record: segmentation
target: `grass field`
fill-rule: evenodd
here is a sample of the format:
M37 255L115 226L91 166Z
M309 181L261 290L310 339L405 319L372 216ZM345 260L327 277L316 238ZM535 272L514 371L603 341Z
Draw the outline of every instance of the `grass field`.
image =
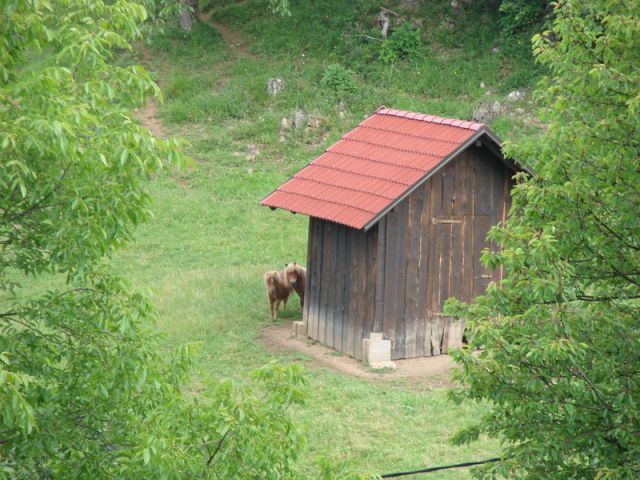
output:
M174 34L153 37L122 60L142 63L155 73L166 97L158 112L167 133L189 139L194 166L183 172L165 171L151 183L154 218L138 230L135 240L113 260L114 266L139 289L148 292L159 313L159 328L167 333L168 348L184 342L199 342L199 383L228 376L242 383L250 370L276 358L309 366L309 402L294 415L308 439L299 469L309 474L315 470L314 461L321 457L351 462L359 468L381 473L491 457L499 451L497 441L486 441L462 448L448 444L451 434L483 413L483 406L450 404L445 390L420 387L420 383L382 382L353 378L314 366L310 358L272 353L259 342L260 329L270 322L261 274L292 260L305 264L307 218L259 207L260 199L380 105L467 119L478 102L502 99L513 88L530 88L539 74L530 59L527 36L503 41L491 12L473 11L452 20L453 26L444 26L443 18L451 15L447 2L433 2L432 10L413 14L425 17L421 44L413 59L387 63L377 60L378 43L361 40L374 33L369 23L378 6L370 2L294 2L292 18L273 16L263 8L266 2L242 2L220 7L211 1L210 17L248 41L246 50L228 45L217 30L201 22L189 38ZM323 117L320 127L304 132L287 132L287 138L280 140L280 118L291 117L299 107ZM492 126L505 139L528 136L534 129L524 116L503 115ZM320 81L328 66L337 63L347 71L356 89L342 94L322 86ZM286 87L276 98L267 95L266 80L273 77L283 78ZM466 470L437 474L442 479L470 478ZM247 144L254 144L260 152L252 162L246 159ZM293 300L285 319L301 318ZM345 105L345 118L340 118L338 102ZM530 112L533 106L523 102L523 108Z

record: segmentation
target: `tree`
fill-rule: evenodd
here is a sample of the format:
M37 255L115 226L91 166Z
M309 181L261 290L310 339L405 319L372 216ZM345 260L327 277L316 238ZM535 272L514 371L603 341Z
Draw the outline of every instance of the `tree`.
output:
M458 399L490 400L492 411L475 426L458 434L457 442L473 440L482 432L505 440L504 460L487 471L516 478L640 478L640 371L637 358L640 351L640 162L639 111L640 101L640 3L617 0L562 0L555 5L552 29L533 38L535 56L551 73L540 87L549 127L537 144L508 148L511 155L528 163L536 173L528 179L521 175L513 194L513 207L506 223L490 231L490 239L503 246L500 252L486 252L483 259L487 266L504 270L504 281L493 286L473 305L449 304L451 312L468 319L471 332L470 347L455 354L463 368L459 377L468 387L457 394Z
M197 22L198 4L198 0L182 0L182 9L180 13L179 20L181 30L186 33L190 33L193 28L193 25Z
M149 214L145 181L166 162L178 166L184 161L177 141L156 139L130 116L132 110L160 91L144 68L113 65L113 50L130 48L130 41L137 38L146 11L139 4L127 1L71 0L4 0L0 8L0 160L0 473L10 478L289 478L301 441L289 417L289 406L303 402L303 378L298 367L268 366L256 371L254 384L241 388L225 381L218 384L211 398L183 395L190 369L191 351L188 345L168 354L157 340L150 303L109 270L106 259L131 237L134 227Z

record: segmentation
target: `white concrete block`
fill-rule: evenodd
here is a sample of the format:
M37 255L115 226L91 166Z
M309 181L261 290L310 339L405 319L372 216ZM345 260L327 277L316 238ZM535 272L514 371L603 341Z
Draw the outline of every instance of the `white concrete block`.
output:
M386 340L372 341L370 340L368 344L369 349L367 358L368 356L369 363L375 363L386 362L391 361L391 340Z
M296 337L300 336L303 337L307 337L307 323L306 323L302 321L294 321L292 324L292 336Z
M395 368L395 366L391 360L391 340L383 340L383 333L371 333L369 339L363 339L363 357L364 362L373 368L383 368L388 367Z
M371 332L370 335L369 339L372 341L383 341L384 339L383 335L385 335L381 332Z

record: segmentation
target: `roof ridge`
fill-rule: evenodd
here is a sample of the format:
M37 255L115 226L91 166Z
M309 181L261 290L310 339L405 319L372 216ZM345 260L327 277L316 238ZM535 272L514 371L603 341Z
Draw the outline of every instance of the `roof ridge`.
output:
M391 109L381 106L374 114L394 116L401 117L414 120L451 126L454 127L468 129L476 131L487 127L485 124L456 119L442 117L403 110Z

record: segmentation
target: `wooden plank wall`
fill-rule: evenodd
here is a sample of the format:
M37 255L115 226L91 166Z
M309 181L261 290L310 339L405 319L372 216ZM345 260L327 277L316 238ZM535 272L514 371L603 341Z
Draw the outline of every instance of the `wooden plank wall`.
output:
M444 302L451 296L468 302L484 292L490 281L499 279L500 272L487 272L480 262L482 251L487 245L484 239L490 227L504 219L506 210L510 204L511 172L485 148L471 147L435 174L383 218L367 233L330 222L312 218L309 225L307 297L304 314L309 336L356 358L362 358L362 338L368 338L370 332L384 332L392 341L392 355L393 359L437 355L446 351L448 345L460 343L462 333L461 326L450 327L452 320L442 314Z
M309 239L307 257L307 279L305 304L303 319L307 323L308 335L326 345L358 358L362 358L362 338L367 338L374 327L375 288L376 289L377 226L365 233L345 226L311 217L309 224Z

